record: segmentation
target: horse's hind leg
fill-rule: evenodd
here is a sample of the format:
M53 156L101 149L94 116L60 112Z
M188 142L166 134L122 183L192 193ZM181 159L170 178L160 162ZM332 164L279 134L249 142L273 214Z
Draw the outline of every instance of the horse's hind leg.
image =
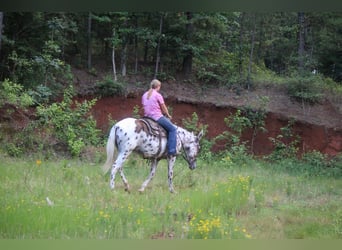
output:
M148 177L143 183L141 187L138 191L141 192L143 192L150 181L151 181L155 174L157 165L158 164L158 160L157 159L153 159L151 164L151 168L150 173Z
M130 192L130 188L127 180L123 172L122 168L123 167L119 168L120 175L125 186L125 191Z
M112 167L110 178L110 188L113 189L114 189L115 185L115 177L118 170L120 174L125 186L125 190L128 191L129 189L129 185L127 180L123 172L122 167L122 166L124 162L127 158L129 154L129 153L126 152L125 154L119 153L119 154Z

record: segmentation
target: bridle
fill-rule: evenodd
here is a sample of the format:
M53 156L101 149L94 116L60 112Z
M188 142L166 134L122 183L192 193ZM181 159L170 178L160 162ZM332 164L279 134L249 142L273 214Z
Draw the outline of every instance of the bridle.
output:
M183 149L182 152L183 150L182 156L190 166L191 163L189 157L186 150L185 150L183 141L182 140L178 134L177 132L177 137L178 137L181 143L182 149Z

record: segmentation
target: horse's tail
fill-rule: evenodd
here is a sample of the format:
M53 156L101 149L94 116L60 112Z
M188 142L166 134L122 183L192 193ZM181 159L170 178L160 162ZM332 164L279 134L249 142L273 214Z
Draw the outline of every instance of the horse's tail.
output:
M106 174L109 170L113 164L114 155L115 147L115 140L116 128L117 127L113 126L110 132L110 134L107 142L106 149L107 155L107 159L105 163L102 167L103 173Z

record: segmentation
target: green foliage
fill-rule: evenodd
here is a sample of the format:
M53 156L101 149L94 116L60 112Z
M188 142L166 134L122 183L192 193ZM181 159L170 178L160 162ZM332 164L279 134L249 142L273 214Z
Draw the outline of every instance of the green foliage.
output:
M139 116L140 110L140 106L139 105L135 105L133 108L133 114L132 115L133 117L138 119L139 117L140 119L140 114Z
M225 131L221 134L216 137L215 142L223 140L226 144L226 148L236 149L241 145L240 140L243 130L247 128L252 126L251 121L246 117L242 115L242 112L239 108L235 113L234 115L227 117L224 118L224 121L229 130Z
M1 107L5 104L10 104L15 106L18 108L25 108L33 104L33 100L27 92L25 92L23 86L19 84L13 82L8 79L6 79L1 83L0 84L0 107Z
M197 134L198 133L202 130L204 131L204 136L207 132L208 125L203 125L205 124L200 123L199 118L196 112L194 112L191 117L191 118L189 117L182 119L182 123L184 127L184 128Z
M50 97L53 95L51 89L48 87L43 85L39 85L33 90L29 90L28 93L32 98L34 103L37 105L45 103L47 103L50 101Z
M326 155L318 151L314 150L313 151L307 152L302 155L302 158L300 162L300 166L301 167L297 168L304 172L308 175L313 176L328 176L338 178L342 176L342 159L341 154L334 157L335 158L328 159L330 158Z
M89 114L91 107L96 103L96 99L88 101L87 100L82 103L75 102L75 107L72 99L73 95L73 88L71 87L65 90L64 98L61 102L52 104L47 106L40 105L37 109L37 114L39 118L39 125L50 129L52 132L60 142L66 144L68 149L73 156L78 156L86 145L97 145L99 142L99 131L96 127L96 122L93 117Z
M313 166L318 167L327 167L327 156L318 151L314 150L313 151L307 152L304 155L303 153L302 159L303 161Z
M221 51L213 54L209 54L207 57L199 58L194 60L196 65L194 69L197 79L207 84L220 84L231 85L239 82L238 65L238 59L236 54L230 53L226 51Z
M279 161L285 159L291 158L295 158L297 157L298 147L300 140L299 136L294 134L293 131L294 120L290 120L287 125L287 126L281 128L280 130L280 134L276 136L276 138L269 137L269 139L272 143L274 147L274 149L270 155L266 157L268 159L272 161Z
M241 111L243 115L249 122L246 121L246 127L252 127L257 130L260 130L265 131L265 121L267 113L266 106L269 101L269 98L265 96L261 97L258 97L261 103L260 108L254 108L250 106L243 107L242 106Z
M207 161L211 161L213 158L213 154L211 151L212 145L213 147L213 142L205 138L205 136L207 133L208 129L208 125L203 125L205 124L200 123L198 116L196 112L194 112L191 117L190 119L190 117L183 119L182 118L182 123L184 127L184 128L197 134L202 130L203 130L203 136L200 142L201 147L201 151L199 155L199 159L200 158Z
M250 119L244 115L242 110L238 109L235 114L224 118L225 123L229 129L225 131L219 135L214 139L216 143L222 140L225 144L226 151L225 153L229 159L233 162L238 164L243 165L250 159L247 152L246 142L241 142L241 136L244 130L248 128L252 127L252 123Z
M121 96L125 94L125 83L121 82L114 81L112 77L110 76L106 76L103 80L96 83L96 94L97 94L103 97L106 96L117 96L115 95Z
M216 83L245 85L250 80L268 82L280 75L287 75L298 71L298 25L297 12L256 13L236 12L118 12L78 13L10 12L5 14L3 36L1 69L2 75L33 89L41 84L52 88L64 79L68 69L66 61L71 61L78 66L84 66L90 55L110 64L108 48L114 46L116 53L127 67L127 72L146 73L153 76L156 56L155 49L160 45L161 56L159 77L164 78L174 78L176 74L184 69L185 59L189 59L187 64L192 70L191 75L206 83L216 84ZM339 42L341 38L340 30L342 15L338 12L305 12L305 50L302 56L305 71L310 72L315 69L336 81L341 83L341 60ZM250 78L245 79L250 58L252 67ZM162 16L162 34L159 30ZM297 93L301 97L310 98L301 93ZM91 43L87 41L91 31ZM93 53L88 56L88 49ZM90 23L84 22L89 18ZM95 70L95 65L90 66Z
M322 89L323 91L323 83L319 77L312 76L308 76L304 77L296 77L289 80L288 85L288 95L298 101L307 103L312 104L318 103L322 100L323 96Z
M24 89L22 85L13 82L7 79L5 79L0 85L0 109L2 110L0 120L0 140L1 148L7 153L11 156L20 156L24 153L31 142L32 137L34 137L33 131L29 131L21 127L22 124L18 124L16 119L13 119L12 116L20 117L20 122L24 124L29 120L27 112L27 108L33 104L33 100L30 96Z
M62 60L57 57L61 52L60 46L54 41L48 39L44 45L41 53L37 53L33 58L27 58L22 56L14 49L11 54L8 58L14 66L11 76L14 80L22 83L26 88L30 88L34 89L39 88L38 86L42 85L50 89L54 89L53 93L59 94L59 91L62 87L61 83L69 84L71 82L72 78L70 67Z

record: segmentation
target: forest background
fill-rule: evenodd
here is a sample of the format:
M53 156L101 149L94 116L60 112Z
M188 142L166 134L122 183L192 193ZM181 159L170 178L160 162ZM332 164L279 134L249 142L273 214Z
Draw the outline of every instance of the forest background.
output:
M63 140L76 155L86 144L98 144L97 133L94 120L87 123L78 117L84 117L96 101L87 102L79 105L78 113L70 115L74 109L65 110L74 95L107 96L126 95L127 83L138 89L142 83L156 77L165 82L180 82L185 86L191 86L204 90L214 87L225 87L238 95L242 92L285 84L289 97L306 105L314 105L325 100L327 92L334 97L329 100L337 111L341 112L341 90L342 54L341 44L342 14L338 12L272 12L268 13L250 12L111 12L101 13L79 12L75 13L67 12L50 13L46 12L0 12L0 65L2 121L9 122L1 127L3 141L8 141L6 150L15 155L22 149L28 149L27 140L20 137L13 140L13 134L17 134L19 124L11 122L15 113L23 107L38 107L34 119L41 125L55 129L54 133L61 133L58 140ZM84 71L100 80L90 87L78 79L77 70ZM81 134L79 127L87 126L89 135ZM61 99L64 94L64 102L59 106L54 102ZM61 125L64 120L70 122L67 128ZM79 141L78 137L91 138L84 141Z

